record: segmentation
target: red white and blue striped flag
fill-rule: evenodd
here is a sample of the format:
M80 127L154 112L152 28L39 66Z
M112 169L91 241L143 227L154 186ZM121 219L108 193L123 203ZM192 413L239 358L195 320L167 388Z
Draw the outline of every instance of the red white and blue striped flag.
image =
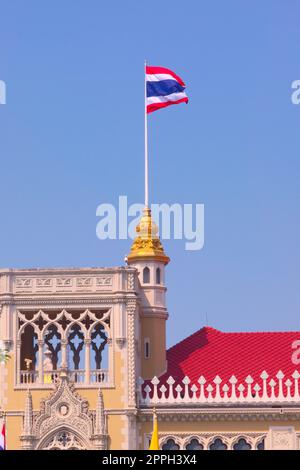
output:
M150 66L146 66L146 105L147 113L150 113L164 107L184 102L188 103L188 98L185 92L185 84L179 76L169 69L161 67Z
M0 436L0 451L6 449L6 442L5 429L5 425L3 422L2 430Z

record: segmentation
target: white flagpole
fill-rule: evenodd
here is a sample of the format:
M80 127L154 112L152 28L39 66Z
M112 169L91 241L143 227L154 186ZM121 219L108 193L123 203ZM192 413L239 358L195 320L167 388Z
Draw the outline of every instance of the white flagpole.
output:
M145 123L144 122L145 128L145 207L148 208L149 201L148 182L148 132L147 111L147 92L146 71L146 59L145 62L145 101L144 105Z

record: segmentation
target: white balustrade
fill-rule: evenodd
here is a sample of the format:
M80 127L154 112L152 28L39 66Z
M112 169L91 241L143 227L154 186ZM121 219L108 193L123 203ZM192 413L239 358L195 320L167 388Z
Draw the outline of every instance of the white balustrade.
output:
M23 384L32 384L36 382L37 380L38 375L38 371L32 370L28 371L28 370L24 371L20 371L20 383Z
M266 371L262 371L256 383L251 375L241 378L237 378L234 374L226 382L218 375L209 383L203 375L195 382L186 376L180 380L176 380L176 378L171 376L166 379L160 379L155 377L150 381L139 380L139 393L141 405L146 405L151 406L155 405L182 404L204 405L225 404L241 404L246 405L250 404L299 403L300 399L299 381L300 375L296 370L290 377L286 377L280 369L277 374L272 378Z
M94 385L95 386L100 383L109 383L109 374L108 370L104 370L100 369L96 370L91 370L89 375L90 379L89 383L86 382L86 371L83 369L76 370L68 370L67 373L69 377L70 381L74 382L75 384L84 386L85 385L90 386ZM27 386L31 384L35 386L48 386L53 383L58 379L60 374L60 370L43 371L42 379L43 380L39 381L39 370L33 370L25 371L20 371L20 379L18 385L22 385Z
M99 370L91 370L90 375L90 385L97 383L108 383L109 381L109 374L108 370L101 369Z

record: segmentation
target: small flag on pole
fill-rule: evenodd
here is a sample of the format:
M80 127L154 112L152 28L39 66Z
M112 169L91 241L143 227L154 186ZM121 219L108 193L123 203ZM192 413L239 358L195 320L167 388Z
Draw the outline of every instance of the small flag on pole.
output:
M164 107L184 102L188 104L188 98L185 92L185 84L179 76L169 69L161 67L151 66L146 66L146 107L147 113L150 113Z
M6 449L6 438L5 429L5 425L3 422L2 429L0 436L0 451Z
M152 436L149 448L149 450L160 450L159 443L158 427L158 423L156 411L154 408L153 413L153 429Z

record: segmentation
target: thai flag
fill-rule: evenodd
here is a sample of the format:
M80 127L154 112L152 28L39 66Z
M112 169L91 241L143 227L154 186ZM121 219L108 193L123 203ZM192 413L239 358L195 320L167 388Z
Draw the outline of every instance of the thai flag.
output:
M185 92L185 85L181 78L169 69L161 67L146 66L146 105L147 113L150 113L164 107L184 102L188 103L188 98Z
M6 442L5 429L5 425L3 422L2 430L0 436L0 451L6 449Z

